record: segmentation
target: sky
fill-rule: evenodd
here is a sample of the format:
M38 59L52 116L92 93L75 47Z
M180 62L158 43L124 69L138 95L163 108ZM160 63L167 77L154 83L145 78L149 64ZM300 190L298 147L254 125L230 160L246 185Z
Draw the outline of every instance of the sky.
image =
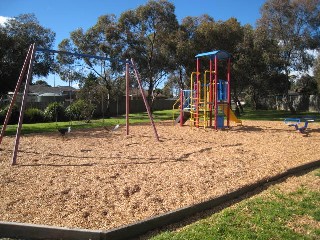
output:
M87 29L94 26L99 16L106 14L114 14L119 17L121 13L128 10L137 8L138 6L146 4L148 0L74 0L0 0L0 23L9 17L14 17L21 14L34 13L41 26L49 28L56 33L55 50L58 44L64 39L69 37L71 32L79 28ZM168 0L175 5L175 12L179 23L185 16L199 16L203 14L207 14L214 18L216 21L220 20L224 21L234 16L242 25L249 24L255 26L256 20L260 18L260 8L266 0ZM51 75L48 80L49 84L53 86L53 78ZM56 85L66 85L56 78Z

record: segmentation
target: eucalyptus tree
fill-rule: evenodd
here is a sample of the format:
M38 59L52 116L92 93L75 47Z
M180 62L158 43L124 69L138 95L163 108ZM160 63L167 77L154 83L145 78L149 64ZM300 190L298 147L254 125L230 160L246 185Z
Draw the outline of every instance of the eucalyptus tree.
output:
M62 40L58 47L60 51L75 52L81 54L85 54L97 56L99 58L81 57L65 54L59 54L57 57L57 61L56 70L64 81L79 81L80 86L86 86L85 81L89 79L94 75L96 76L96 82L99 86L100 91L96 91L100 96L96 99L100 99L100 103L114 98L118 95L117 91L122 91L117 82L123 80L125 59L119 59L121 51L121 45L117 42L118 36L118 32L117 19L115 15L111 14L112 15L103 15L98 18L97 23L86 31L80 28L70 33L70 38ZM109 110L107 104L107 113ZM97 100L93 101L98 104Z
M318 54L317 58L314 65L314 76L315 80L317 83L318 89L318 93L320 93L320 54Z
M282 94L285 88L285 83L284 74L278 69L282 69L277 57L278 47L274 45L272 40L262 37L260 31L255 29L250 25L245 25L243 28L243 38L237 46L237 50L234 56L233 70L232 74L234 97L236 98L240 95L245 96L250 105L255 109L263 107L263 103L267 97L271 95Z
M177 50L176 59L177 67L180 71L180 78L176 77L179 81L181 88L190 84L190 74L196 70L195 59L195 54L217 50L224 50L230 52L233 56L237 51L239 42L241 42L243 37L243 30L236 18L231 18L226 21L216 21L210 16L205 14L198 17L185 17L182 21L178 32L177 33ZM201 67L207 70L209 66L208 62L203 61ZM181 77L182 73L184 73L183 77Z
M175 34L176 43L175 64L175 69L170 74L166 82L166 86L175 86L179 89L183 89L190 84L190 75L193 70L194 72L194 56L196 55L197 51L195 47L194 35L196 29L199 24L199 17L185 17L182 21L177 30Z
M272 43L278 47L277 57L281 63L281 70L286 76L285 96L288 106L292 112L295 112L289 100L288 92L290 88L290 76L293 71L306 71L313 63L313 56L306 50L318 48L320 44L320 0L267 0L261 9L261 17L258 21L258 28L262 36L274 42Z
M178 29L178 22L176 18L174 5L168 1L164 0L157 0L159 1L150 0L144 5L142 5L135 9L124 12L120 16L118 24L121 42L122 54L123 58L134 58L143 81L148 91L148 100L151 102L153 90L159 86L159 84L163 82L168 73L169 73L175 69L176 36L176 32Z
M314 76L311 76L307 74L303 75L299 78L297 80L294 86L296 91L304 95L310 96L308 95L314 95L318 94L318 84Z
M29 47L32 43L36 43L37 46L43 48L51 48L54 42L55 37L55 33L49 29L40 25L34 14L23 14L13 18L9 18L3 25L0 25L0 95L8 92L9 90L13 91L17 81L25 58ZM41 52L37 52L35 62L33 69L33 74L40 76L47 76L50 71L50 66L51 60L49 55Z
M68 80L73 80L78 77L80 79L82 74L85 77L92 72L103 80L108 89L109 89L107 70L112 67L116 68L120 62L115 59L117 48L114 43L115 36L117 33L117 18L113 15L104 15L99 17L97 23L86 31L80 28L70 33L70 38L62 40L58 47L60 51L75 52L81 54L87 54L97 56L102 58L95 58L83 57L61 54L58 55L59 72L63 79Z
M188 16L183 19L182 20L178 30L176 33L176 41L175 70L170 76L169 82L173 83L173 81L182 89L190 85L190 77L191 73L195 71L195 55L202 51L209 51L211 49L210 44L200 41L206 41L207 39L202 36L199 32L200 26L205 25L209 25L210 23L214 23L214 19L208 15L205 14L198 17L194 17Z

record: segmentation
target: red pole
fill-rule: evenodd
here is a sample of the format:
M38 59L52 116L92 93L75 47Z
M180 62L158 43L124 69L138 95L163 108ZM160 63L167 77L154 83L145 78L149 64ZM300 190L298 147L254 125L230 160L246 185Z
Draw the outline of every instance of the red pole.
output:
M13 149L12 165L15 165L16 163L17 154L19 145L20 135L22 127L23 118L25 109L26 102L29 88L29 86L32 76L32 71L35 54L36 51L35 44L36 43L32 44L31 56L30 58L28 71L26 80L25 87L22 100L20 111L18 126L16 136L14 150Z
M184 101L183 103L184 95L182 88L180 91L180 125L182 128L183 124L183 107Z
M128 137L129 133L129 118L130 106L129 103L130 105L129 97L130 99L129 92L129 61L127 58L126 63L126 134Z
M213 73L212 64L212 58L210 58L210 78L209 83L210 85L209 92L210 90L209 95L209 99L210 103L209 106L210 114L209 112L210 116L210 127L212 127L212 115L213 103L212 105L213 99L213 80L212 71Z
M200 62L199 58L197 58L196 67L197 67L196 80L196 85L195 83L196 89L195 88L196 92L196 99L195 103L197 104L195 104L196 110L196 127L199 128L199 104L200 98L199 100L200 94L199 84L200 80Z
M231 58L228 58L227 75L227 101L228 105L227 114L227 127L230 127L230 116L231 100L231 94L230 83L231 79L230 74L231 76Z
M131 61L132 65L136 78L138 82L139 87L141 94L142 95L145 106L148 113L148 114L151 124L153 127L156 140L159 141L159 137L157 133L157 132L153 119L150 109L149 105L146 99L142 86L139 76L138 72L135 66L134 60L131 57Z
M9 108L7 112L1 132L0 137L0 146L3 138L6 128L11 115L13 106L16 100L17 95L19 90L28 65L29 64L27 64L29 60L31 55L31 51L32 45L30 45L28 52L23 65L22 69L20 73L19 78L16 85L12 99L10 103Z
M215 93L214 98L214 106L215 114L214 118L215 130L217 130L218 125L217 127L218 111L218 59L216 55L215 56L214 62L215 66L215 85L214 83L215 88L214 95Z

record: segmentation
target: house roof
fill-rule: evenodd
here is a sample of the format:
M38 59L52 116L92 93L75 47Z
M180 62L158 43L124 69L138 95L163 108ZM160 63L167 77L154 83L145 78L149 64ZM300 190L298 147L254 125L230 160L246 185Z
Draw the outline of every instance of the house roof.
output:
M54 87L43 85L30 85L29 88L29 93L32 93L36 95L46 95L50 94L57 95L62 95L67 92L73 92L78 90L74 88L69 86L60 86Z

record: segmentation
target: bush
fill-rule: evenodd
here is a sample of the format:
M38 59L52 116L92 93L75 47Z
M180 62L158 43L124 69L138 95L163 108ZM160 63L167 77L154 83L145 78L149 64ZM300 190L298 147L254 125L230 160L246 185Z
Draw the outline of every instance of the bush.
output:
M93 104L85 102L85 101L81 99L76 101L66 108L66 113L70 120L85 120L90 121L91 118L95 109L95 107Z
M20 112L19 112L20 110L17 105L14 105L12 109L11 115L9 120L8 124L17 124L19 119ZM0 123L3 124L8 110L9 109L9 105L8 104L5 108L1 109L0 110Z
M35 108L30 108L26 110L24 114L24 122L27 123L34 123L45 122L45 119L44 112L39 109Z
M67 119L65 111L65 109L61 103L55 102L49 104L44 111L44 116L47 122L48 121L64 121Z
M80 100L79 100L69 105L66 109L66 114L70 120L81 120L81 113L85 107L84 101Z

